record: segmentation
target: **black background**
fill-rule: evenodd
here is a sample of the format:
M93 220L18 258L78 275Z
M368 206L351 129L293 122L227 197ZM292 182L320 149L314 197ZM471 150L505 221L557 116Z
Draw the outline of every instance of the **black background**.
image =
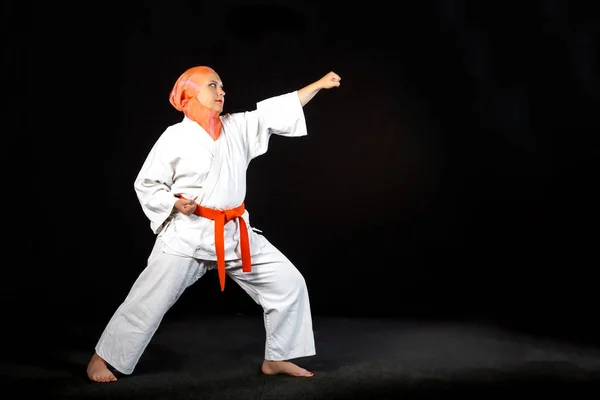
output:
M599 67L595 50L598 43L597 15L582 2L550 1L511 2L466 2L446 0L402 3L289 1L140 2L30 5L5 3L8 48L6 140L9 166L5 169L6 233L10 239L5 260L4 303L16 337L62 337L78 326L92 324L98 335L144 266L155 239L133 191L133 180L154 142L166 127L182 117L168 102L169 92L181 72L194 65L210 65L221 75L227 94L225 113L253 109L257 101L303 87L333 70L343 78L340 88L320 92L305 108L309 135L301 139L272 138L268 152L250 164L246 205L254 225L292 260L307 280L314 315L494 320L510 326L597 341L597 178ZM259 313L258 306L230 280L221 294L216 273L209 273L186 292L168 315Z

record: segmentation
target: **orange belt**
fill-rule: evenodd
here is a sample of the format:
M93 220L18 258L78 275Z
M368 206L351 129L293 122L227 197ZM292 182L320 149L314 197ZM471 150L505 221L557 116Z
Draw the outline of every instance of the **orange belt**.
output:
M251 261L248 231L246 223L242 216L245 211L244 202L236 208L227 210L217 210L197 205L193 214L213 220L215 223L215 245L217 258L218 274L220 282L221 291L224 291L225 283L224 239L224 226L227 222L238 219L241 226L240 235L242 259L242 268L243 272L251 272Z

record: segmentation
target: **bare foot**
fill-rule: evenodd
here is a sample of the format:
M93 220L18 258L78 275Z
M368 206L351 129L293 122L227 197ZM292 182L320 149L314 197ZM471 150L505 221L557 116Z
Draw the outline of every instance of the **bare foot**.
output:
M304 377L312 377L314 374L311 372L292 363L288 361L271 361L265 360L263 364L261 369L263 373L267 375L286 374L291 376Z
M89 378L93 381L98 382L113 382L117 380L114 374L109 370L107 365L105 361L95 352L89 363L87 369L87 374Z

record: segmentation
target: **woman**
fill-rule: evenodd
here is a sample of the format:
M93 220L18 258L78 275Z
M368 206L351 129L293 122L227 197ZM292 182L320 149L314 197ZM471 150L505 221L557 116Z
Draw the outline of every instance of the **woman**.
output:
M127 375L131 374L164 316L185 290L211 269L217 269L222 291L226 274L245 290L263 309L266 334L265 355L261 369L264 374L281 374L308 377L314 374L288 360L314 355L315 348L308 292L304 278L291 262L260 233L251 228L249 214L244 205L246 190L246 172L249 162L267 151L269 139L272 134L297 138L307 134L303 108L320 90L339 87L341 78L333 72L299 90L261 101L253 111L222 115L225 94L220 76L210 67L198 66L186 70L176 82L170 96L170 103L184 114L182 121L167 128L150 151L134 183L134 188L151 228L157 237L146 267L133 285L127 297L111 318L100 338L87 368L88 377L95 382L111 382L117 379L109 367Z

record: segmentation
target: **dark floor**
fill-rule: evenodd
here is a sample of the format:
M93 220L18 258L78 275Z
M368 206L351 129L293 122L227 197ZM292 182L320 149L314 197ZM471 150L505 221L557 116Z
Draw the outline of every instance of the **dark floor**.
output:
M492 324L469 322L404 321L382 319L315 317L314 324L318 355L297 362L316 373L313 378L269 377L257 373L262 360L264 332L260 316L233 316L229 317L209 317L193 320L165 320L144 355L133 375L123 376L116 382L108 384L91 383L85 376L85 368L98 335L97 327L79 328L69 344L64 340L42 357L38 351L13 351L1 368L7 382L4 393L15 393L6 398L23 398L33 395L37 399L306 399L445 399L452 398L505 399L516 395L557 396L567 399L600 399L600 349L596 346L572 343L504 329Z

